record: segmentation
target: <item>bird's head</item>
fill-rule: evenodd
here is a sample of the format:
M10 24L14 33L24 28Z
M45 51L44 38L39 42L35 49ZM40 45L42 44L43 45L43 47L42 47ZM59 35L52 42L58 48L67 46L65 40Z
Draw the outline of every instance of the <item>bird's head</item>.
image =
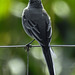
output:
M42 0L29 0L29 6L33 8L43 8L41 1Z
M41 3L41 0L30 0L30 3Z

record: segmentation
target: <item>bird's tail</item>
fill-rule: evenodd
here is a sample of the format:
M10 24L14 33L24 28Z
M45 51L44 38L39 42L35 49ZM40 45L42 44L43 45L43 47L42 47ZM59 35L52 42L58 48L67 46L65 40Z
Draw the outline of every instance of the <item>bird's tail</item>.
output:
M43 53L45 57L45 61L46 60L49 71L50 75L55 75L55 73L53 63L51 53L51 48L48 46L42 46Z

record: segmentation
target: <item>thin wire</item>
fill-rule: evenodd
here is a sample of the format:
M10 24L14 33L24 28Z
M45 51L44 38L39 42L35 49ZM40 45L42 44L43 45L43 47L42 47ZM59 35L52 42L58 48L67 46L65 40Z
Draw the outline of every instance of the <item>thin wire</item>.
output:
M75 47L75 45L51 45L48 47ZM31 45L31 47L42 47L39 45Z
M27 48L27 75L29 75L29 48Z
M18 48L26 47L26 45L11 45L7 46L0 46L0 48L17 48L20 47ZM50 45L50 47L75 47L75 45ZM28 47L42 47L39 45L31 45Z

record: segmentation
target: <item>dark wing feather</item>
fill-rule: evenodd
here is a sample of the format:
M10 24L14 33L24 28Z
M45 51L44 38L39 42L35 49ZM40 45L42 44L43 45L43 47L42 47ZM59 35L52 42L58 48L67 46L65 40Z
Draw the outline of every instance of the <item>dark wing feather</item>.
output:
M46 26L46 30L47 36L46 34L47 38L47 42L50 42L51 40L52 33L51 22L50 18L44 9L43 10L43 14L45 18L45 23L47 27Z
M52 35L52 31L50 19L49 19L45 21L47 22L46 23L47 29L46 27L47 38L47 42L50 42L51 40Z
M47 28L47 37L50 39L52 35L52 31L51 24L50 21Z
M40 37L40 33L37 26L39 25L35 24L32 20L26 18L25 14L24 13L23 22L23 27L27 33L31 36L32 33L32 35L35 39L41 43L42 43L42 39Z

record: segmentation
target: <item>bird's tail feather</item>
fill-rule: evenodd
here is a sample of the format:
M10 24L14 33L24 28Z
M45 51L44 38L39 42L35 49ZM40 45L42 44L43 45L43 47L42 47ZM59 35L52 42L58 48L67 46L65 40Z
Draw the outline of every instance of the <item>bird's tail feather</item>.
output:
M45 57L49 71L50 75L55 75L55 73L53 63L51 53L51 48L50 48L47 46L42 46L43 53Z
M51 55L55 58L57 58L57 57L52 48L50 46Z

